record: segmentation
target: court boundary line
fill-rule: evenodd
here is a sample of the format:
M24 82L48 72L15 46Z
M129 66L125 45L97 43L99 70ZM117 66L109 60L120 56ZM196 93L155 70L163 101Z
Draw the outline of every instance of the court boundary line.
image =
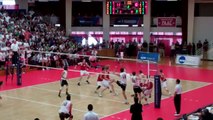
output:
M3 92L7 91L11 91L15 90L29 87L30 88L31 87L43 85L48 84L59 82L61 80L55 80L57 81L53 81L44 83L38 84L27 86L22 87L18 88L11 89L0 91ZM213 83L206 82L200 81L186 80L185 81L199 82L202 83L202 82L207 84L200 87L197 87L193 89L188 90L182 93L184 94L188 92L190 92L194 90L202 88L213 84ZM113 115L118 114L127 110L130 110L128 109L124 109L124 110L116 112L116 113L111 114L107 115L102 115L104 116L99 118L102 119ZM73 80L71 79L75 79L79 78L79 76L77 77L69 78L68 82L69 81ZM164 98L163 99L163 100L168 99L171 97L166 97ZM174 80L178 78L167 78L170 79L174 79ZM4 96L6 95L1 95ZM102 96L101 99L103 98ZM154 103L153 101L152 103Z
M109 101L113 102L124 103L122 101L114 100L102 97L92 96L82 95L78 95L75 93L69 93L72 95L77 96L90 98L97 99L104 99L105 101ZM58 91L50 89L42 88L33 86L30 88L32 88L45 91L50 92L58 93ZM95 93L94 92L94 94L95 94Z
M209 86L213 84L213 83L210 83L201 87L197 87L193 89L188 90L182 93L183 94L194 91L194 90L201 89L201 88ZM100 118L101 119L103 119L107 117L113 116L113 115L121 113L126 111L130 109L128 107L128 109L120 111L121 112L118 112L111 114L105 116ZM162 99L163 100L164 100L172 98L174 96L169 96ZM151 102L150 104L151 104L155 102Z
M11 96L2 94L3 97L4 95L4 97L17 100L24 101L32 103L36 103L37 104L49 106L54 107L60 108L60 105L57 106L57 105L52 104L38 101L27 99L22 98L18 97ZM85 113L89 111L85 111L74 108L71 108L75 111ZM100 116L105 116L102 114L97 114Z
M26 87L36 86L48 84L53 83L60 82L60 80L56 80L54 81L48 82L36 84L22 87L22 86L18 88L14 88L0 91L0 94L2 92L16 90L17 89L28 88ZM192 80L180 79L186 81L197 82L209 84L209 83L212 84L213 84L213 83L202 81L196 81ZM72 79L76 79L81 77L79 76L71 78L69 78L68 81L71 81ZM178 78L175 78L169 77L166 79L174 79L174 80ZM92 74L90 77L93 76ZM153 76L149 77L152 78L152 77ZM93 86L95 86L94 84Z

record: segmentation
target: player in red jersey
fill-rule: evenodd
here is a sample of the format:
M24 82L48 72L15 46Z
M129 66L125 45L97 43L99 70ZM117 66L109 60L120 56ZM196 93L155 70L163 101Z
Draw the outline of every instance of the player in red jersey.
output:
M145 100L147 105L149 104L148 99L149 98L151 98L151 94L153 89L153 81L152 83L149 77L147 77L147 79L145 83L141 86L142 91L144 95L144 96L141 98Z
M111 89L110 92L114 94L115 95L117 95L117 93L115 92L113 83L115 82L115 79L110 78L110 75L109 66L106 66L106 71L105 80L109 81L109 85Z
M103 70L102 73L102 79L101 86L105 89L102 89L99 93L99 97L102 97L102 93L106 90L110 88L109 81L106 77L107 77L107 73L105 65L102 69Z
M77 64L80 65L80 70L81 68L80 73L81 76L78 83L78 86L80 86L80 83L84 75L87 75L87 80L85 81L89 84L91 83L89 81L90 75L87 71L87 68L91 68L90 67L87 63L85 59L83 59L83 61Z
M104 77L104 73L105 69L106 68L102 67L102 72L98 75L97 82L97 87L95 91L95 93L98 93L98 90L101 88L103 79Z
M162 90L166 91L168 95L171 95L171 93L168 88L167 83L167 81L164 74L162 69L161 68L160 73L161 86L163 89Z

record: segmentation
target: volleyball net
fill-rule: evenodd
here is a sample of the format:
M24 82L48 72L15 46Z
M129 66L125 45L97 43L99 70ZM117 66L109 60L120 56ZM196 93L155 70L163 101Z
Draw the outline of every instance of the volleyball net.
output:
M91 50L84 51L81 53L72 54L68 53L54 52L43 51L29 50L30 51L25 51L25 58L24 64L29 67L43 70L47 70L51 69L56 70L63 70L64 65L65 66L69 66L69 71L74 72L80 72L80 67L79 69L78 63L83 61L84 60L87 62L90 67L88 70L89 73L94 74L98 74L101 67L105 66L109 66L111 71L115 72L119 72L120 67L121 68L125 68L127 73L131 74L133 71L137 73L139 71L143 71L144 74L148 76L157 74L158 69L158 65L156 61L144 59L141 59L141 53L139 52L137 57L133 58L126 58L122 56L111 57L105 56L100 56L95 52Z

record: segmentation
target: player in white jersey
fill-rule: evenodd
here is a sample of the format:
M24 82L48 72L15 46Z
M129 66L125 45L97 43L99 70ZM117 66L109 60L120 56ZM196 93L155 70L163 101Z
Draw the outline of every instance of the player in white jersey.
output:
M140 70L138 76L138 77L141 81L141 83L145 83L146 79L146 78L143 72L141 71L143 70Z
M116 82L118 86L120 86L121 87L123 96L125 100L124 102L125 104L129 104L127 98L125 91L126 90L127 82L127 75L124 68L121 68L120 71L119 77L120 75L120 80L119 80Z
M72 112L72 107L71 96L68 94L66 98L67 99L63 101L59 110L59 116L60 120L64 120L68 118L70 119L68 120L72 120L73 117Z
M133 72L131 76L131 78L133 85L134 96L138 98L140 103L141 99L141 93L142 91L140 86L141 82L141 81L138 77L137 75L136 77L136 72Z
M66 95L69 95L68 90L68 82L67 82L68 70L67 72L68 68L66 65L64 68L64 72L63 70L61 77L61 82L60 80L61 85L58 96L61 97L61 92L63 88L64 84L66 87Z

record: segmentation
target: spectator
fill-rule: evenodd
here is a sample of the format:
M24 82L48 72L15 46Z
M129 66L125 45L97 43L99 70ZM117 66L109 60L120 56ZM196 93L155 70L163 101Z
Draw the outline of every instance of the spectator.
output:
M208 48L209 44L207 39L206 38L203 44L203 59L207 59L208 58L207 54L208 56L207 51L208 53Z
M148 45L149 44L145 41L147 40L145 40L142 45L143 49L143 51L147 51Z
M176 54L180 54L180 46L178 40L175 44L175 52Z
M142 120L143 119L142 116L142 104L140 104L137 97L134 97L134 104L130 106L130 112L132 115L131 120Z
M98 113L96 113L91 110L93 110L93 106L94 105L90 104L88 106L88 112L84 115L83 120L99 120L99 118L97 114Z
M201 111L201 120L213 120L213 114L208 111L210 110L207 109L205 109Z
M18 57L18 53L19 47L18 42L15 40L13 40L13 42L11 46L11 50L13 51L12 62L12 64L17 64Z
M203 46L200 40L199 41L197 44L197 55L200 55L202 52L202 46Z
M192 53L192 44L190 42L187 47L188 54L191 55Z
M175 55L175 45L176 44L172 43L171 48L171 53L170 57L173 58Z
M149 52L154 52L154 46L153 42L150 42L149 45Z
M193 41L192 46L192 55L195 55L196 48L195 47L195 43Z

